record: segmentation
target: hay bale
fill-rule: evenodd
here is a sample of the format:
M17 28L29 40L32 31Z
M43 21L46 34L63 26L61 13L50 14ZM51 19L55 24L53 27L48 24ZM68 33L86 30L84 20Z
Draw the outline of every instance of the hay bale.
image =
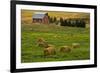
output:
M40 47L47 47L48 45L48 43L42 38L38 38L37 41L37 45Z
M37 42L45 42L44 38L39 38L38 37Z
M44 48L44 56L50 56L56 54L56 52L55 48L51 46L52 47Z
M39 48L40 47L44 47L45 48L49 45L47 43L41 42L42 43L38 43Z
M72 43L72 48L79 48L80 46L80 44L78 43Z
M54 47L54 45L50 44L48 44L44 47L46 48L50 47Z
M60 48L60 52L64 52L62 53L67 52L71 52L71 47L67 46L63 46Z

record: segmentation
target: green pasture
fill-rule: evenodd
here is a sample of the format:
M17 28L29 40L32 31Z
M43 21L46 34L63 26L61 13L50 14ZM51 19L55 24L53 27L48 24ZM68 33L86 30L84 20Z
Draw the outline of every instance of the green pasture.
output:
M56 61L60 61L77 60L86 60L90 58L90 30L89 28L83 28L71 27L67 27L59 26L51 24L45 25L47 24L25 24L25 23L21 25L21 61L22 63L37 62L41 62ZM50 57L44 57L43 53L43 49L45 48L37 46L37 43L36 42L38 38L43 38L50 44L54 45L57 52L56 54ZM71 46L72 43L80 43L80 48L72 49L72 51L68 53L63 53L59 52L60 47L63 46L67 46L65 45Z

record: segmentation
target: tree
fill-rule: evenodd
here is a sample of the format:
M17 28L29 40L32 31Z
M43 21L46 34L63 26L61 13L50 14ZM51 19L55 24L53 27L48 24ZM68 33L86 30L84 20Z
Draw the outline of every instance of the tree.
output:
M56 22L57 20L57 18L55 16L53 19L53 22Z
M85 21L81 20L81 27L85 28L86 26L86 25Z
M58 25L59 24L59 20L56 20L55 24Z
M53 23L53 18L51 17L49 17L49 22L52 23Z
M63 23L63 18L60 18L60 24L62 27Z

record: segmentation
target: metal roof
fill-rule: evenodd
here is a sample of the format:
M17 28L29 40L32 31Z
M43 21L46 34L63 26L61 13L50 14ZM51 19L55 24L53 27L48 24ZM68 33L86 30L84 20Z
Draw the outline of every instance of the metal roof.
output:
M35 12L35 14L46 14L48 12Z
M34 19L43 19L46 13L47 12L36 12L33 16Z
M33 15L33 18L36 19L40 19L44 18L45 15L43 14L37 14Z

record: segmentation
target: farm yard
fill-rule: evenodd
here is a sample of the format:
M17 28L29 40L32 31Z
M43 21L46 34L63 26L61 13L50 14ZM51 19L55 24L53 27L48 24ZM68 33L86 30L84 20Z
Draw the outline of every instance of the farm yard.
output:
M48 24L38 23L32 23L32 15L33 15L35 11L29 10L22 10L21 13L21 62L24 63L38 62L59 61L63 61L80 60L85 60L90 59L90 35L89 22L87 19L88 25L87 23L88 28L74 27L63 26L59 26L53 23ZM58 14L55 12L51 12L47 11L49 16L53 17L54 16L58 18L60 17L67 18L72 18L76 17L80 18L84 17L82 18L88 18L89 20L89 14L87 13L73 13L67 12L69 13L65 12L58 12ZM44 50L45 48L38 45L37 42L37 41L39 38L43 38L47 43L53 45L55 49L56 53L53 55L48 56L44 56ZM71 51L69 52L61 52L60 49L63 46L69 46L71 47ZM72 49L72 44L74 43L79 43L79 47L73 48Z

